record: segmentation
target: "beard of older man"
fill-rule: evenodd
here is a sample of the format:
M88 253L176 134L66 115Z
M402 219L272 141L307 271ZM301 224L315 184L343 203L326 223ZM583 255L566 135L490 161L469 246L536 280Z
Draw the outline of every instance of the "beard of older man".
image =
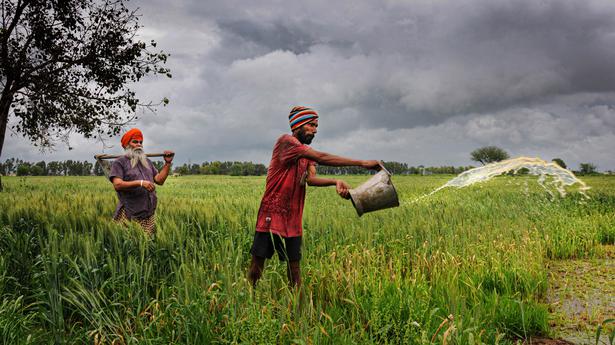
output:
M142 148L136 147L138 148L133 148L129 146L128 145L125 149L125 153L126 157L130 159L131 167L134 168L137 164L138 163L142 163L140 164L147 169L148 165L147 157Z

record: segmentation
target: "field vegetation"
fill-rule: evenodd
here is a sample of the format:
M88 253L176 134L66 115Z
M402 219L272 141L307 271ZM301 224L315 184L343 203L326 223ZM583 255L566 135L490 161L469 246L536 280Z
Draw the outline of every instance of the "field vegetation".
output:
M264 177L188 176L168 179L166 185L158 188L157 237L150 241L137 226L124 227L110 221L117 200L110 183L102 177L3 177L6 192L0 193L0 343L135 344L206 343L389 344L506 344L531 335L550 335L550 316L545 295L549 286L548 261L603 257L605 245L615 243L615 177L587 177L589 201L577 193L554 199L530 177L504 177L464 189L447 189L412 204L415 199L445 183L451 176L393 176L403 206L358 217L349 201L340 199L331 188L309 188L304 215L303 286L301 296L287 289L285 266L276 259L268 261L265 274L254 292L245 278L258 206L264 187ZM354 175L347 180L355 187L367 178Z

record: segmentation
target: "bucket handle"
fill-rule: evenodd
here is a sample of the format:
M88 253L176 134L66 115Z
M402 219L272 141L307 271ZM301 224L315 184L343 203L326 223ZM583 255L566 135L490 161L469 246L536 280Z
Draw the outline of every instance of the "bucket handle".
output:
M379 161L379 165L381 169L382 170L383 170L390 176L392 176L392 174L385 168L384 163L383 161Z

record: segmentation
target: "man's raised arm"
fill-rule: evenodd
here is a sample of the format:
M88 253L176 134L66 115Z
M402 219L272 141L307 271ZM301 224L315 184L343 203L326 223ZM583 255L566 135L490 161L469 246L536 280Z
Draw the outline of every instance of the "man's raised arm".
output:
M170 151L166 150L168 151L164 151L164 160L165 162L161 171L156 174L154 178L155 183L159 185L163 185L170 172L170 168L174 157L174 152Z

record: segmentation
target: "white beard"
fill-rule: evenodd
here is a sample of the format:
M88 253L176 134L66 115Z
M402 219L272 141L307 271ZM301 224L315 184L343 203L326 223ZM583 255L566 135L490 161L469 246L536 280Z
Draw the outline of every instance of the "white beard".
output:
M127 147L125 150L125 154L127 158L129 158L131 163L131 167L133 168L140 162L143 167L147 169L148 165L147 157L144 152L141 148L132 149L131 147Z

